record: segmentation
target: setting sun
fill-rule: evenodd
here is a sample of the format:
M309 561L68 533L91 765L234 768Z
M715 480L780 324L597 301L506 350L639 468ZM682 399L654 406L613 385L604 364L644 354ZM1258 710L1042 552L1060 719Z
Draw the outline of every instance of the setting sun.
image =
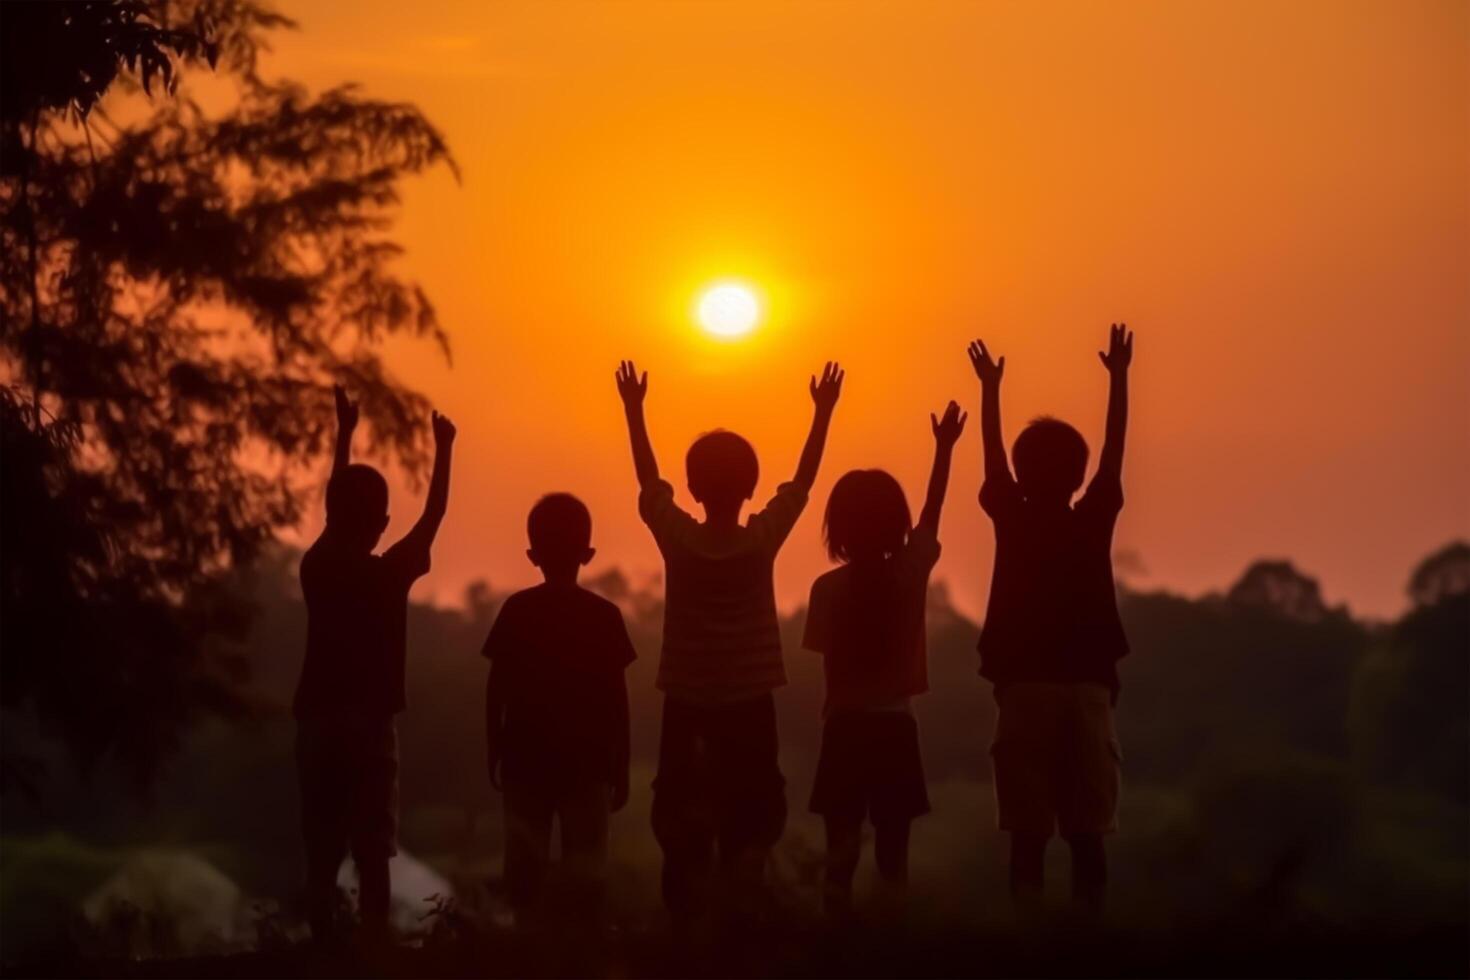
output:
M754 291L744 285L736 283L722 283L707 288L700 296L697 308L697 320L707 332L719 337L730 338L742 336L750 332L759 322L761 311L760 303Z

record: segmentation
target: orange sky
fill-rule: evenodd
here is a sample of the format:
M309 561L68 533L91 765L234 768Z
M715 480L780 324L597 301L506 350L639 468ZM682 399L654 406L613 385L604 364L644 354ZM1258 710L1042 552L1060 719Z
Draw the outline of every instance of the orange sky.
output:
M918 507L932 447L926 415L949 399L977 400L963 344L977 334L1007 356L1006 438L1041 411L1073 420L1097 446L1106 378L1095 357L1110 320L1126 319L1139 333L1119 547L1139 552L1149 572L1137 582L1195 592L1224 587L1256 556L1289 556L1360 613L1393 614L1414 560L1470 527L1470 9L1461 2L843 3L283 3L303 30L277 39L267 69L322 87L355 79L372 95L416 102L446 134L464 173L458 186L445 171L410 185L397 235L453 338L452 368L426 347L404 352L402 374L461 424L450 512L421 595L451 602L477 576L505 589L535 581L523 556L525 511L543 491L572 490L592 507L599 568L657 569L657 554L634 512L635 484L611 373L629 355L650 369L649 422L664 471L682 488L682 453L696 433L721 425L749 435L762 457L762 495L791 474L811 414L805 377L831 356L850 370L817 492L777 566L781 601L792 606L824 567L819 517L833 479L854 465L891 468ZM938 571L965 610L978 611L987 589L993 538L978 508L978 427L973 419L955 467ZM769 317L749 340L721 343L700 336L687 311L699 284L724 275L750 279L767 291ZM419 500L398 496L394 532L416 516Z

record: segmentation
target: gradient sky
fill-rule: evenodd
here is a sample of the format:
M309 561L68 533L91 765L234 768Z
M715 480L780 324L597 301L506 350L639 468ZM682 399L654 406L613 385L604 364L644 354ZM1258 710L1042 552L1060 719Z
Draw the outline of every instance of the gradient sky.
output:
M721 425L750 436L762 458L761 497L792 473L811 414L805 379L826 358L840 358L850 373L814 498L777 565L780 600L794 606L824 568L819 518L833 480L854 465L892 469L918 510L932 447L927 415L952 397L973 408L978 390L962 350L976 334L1008 358L1004 411L1007 439L1043 411L1074 421L1097 447L1106 381L1095 355L1112 320L1126 319L1138 334L1120 547L1138 552L1147 571L1133 581L1195 593L1226 587L1253 558L1284 555L1321 580L1328 599L1377 616L1399 611L1412 563L1470 525L1470 5L1461 2L857 3L340 3L282 3L303 29L278 38L266 69L320 87L357 80L374 96L415 101L445 133L464 173L459 185L444 171L410 184L396 235L408 249L403 271L425 285L453 339L452 367L425 346L401 350L401 373L461 424L450 510L422 596L452 603L475 577L503 590L536 581L524 557L524 513L543 491L572 490L592 507L599 569L657 570L657 553L635 514L636 488L612 376L620 357L651 370L648 418L663 469L681 489L683 452L697 433ZM978 419L972 419L955 465L938 572L964 610L979 611L987 588L994 539L978 507ZM765 291L770 315L748 340L721 343L701 336L688 311L700 284L726 275L749 279ZM393 532L417 515L418 498L396 497Z

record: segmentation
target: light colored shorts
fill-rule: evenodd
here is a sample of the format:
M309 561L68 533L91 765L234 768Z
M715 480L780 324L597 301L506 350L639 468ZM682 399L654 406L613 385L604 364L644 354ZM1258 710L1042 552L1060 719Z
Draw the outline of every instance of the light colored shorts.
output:
M1121 781L1121 754L1114 726L1111 691L1103 685L1025 682L1009 684L999 691L996 735L992 750L1000 830L1041 836L1108 833L1117 830L1116 813Z

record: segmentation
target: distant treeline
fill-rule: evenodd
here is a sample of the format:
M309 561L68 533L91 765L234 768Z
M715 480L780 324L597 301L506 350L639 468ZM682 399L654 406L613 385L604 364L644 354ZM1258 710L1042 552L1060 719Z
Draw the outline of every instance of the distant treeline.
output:
M1412 577L1410 611L1395 622L1368 624L1323 603L1316 583L1283 561L1260 561L1225 593L1197 599L1125 588L1120 604L1133 650L1123 664L1119 722L1125 760L1125 799L1116 851L1116 914L1135 918L1221 915L1245 908L1341 923L1465 922L1470 805L1470 547L1453 545L1427 559ZM7 750L26 747L49 764L36 797L7 793L0 881L0 920L9 934L85 892L109 867L103 856L146 845L188 848L205 855L251 895L275 897L289 910L300 880L289 701L302 655L305 615L294 573L298 555L278 551L237 583L258 613L245 642L215 651L240 669L251 709L237 722L211 720L199 728L145 799L130 794L124 776L104 766L83 779L37 737L24 715L5 715ZM460 608L410 606L408 713L401 719L403 846L468 889L499 873L500 807L484 773L483 662L477 653L502 596L482 582L469 588ZM973 652L979 626L957 612L941 584L929 596L931 691L915 704L936 810L915 831L915 893L952 896L951 908L999 899L1002 873L988 783L994 704ZM661 589L610 570L586 584L622 605L640 657L628 674L633 717L635 799L614 825L614 858L624 882L654 907L655 855L645 816L661 704L654 686L662 612ZM783 623L790 685L778 693L783 761L794 818L775 875L798 900L814 862L816 831L803 816L820 733L821 661L800 648L803 611ZM66 861L71 844L89 857Z

